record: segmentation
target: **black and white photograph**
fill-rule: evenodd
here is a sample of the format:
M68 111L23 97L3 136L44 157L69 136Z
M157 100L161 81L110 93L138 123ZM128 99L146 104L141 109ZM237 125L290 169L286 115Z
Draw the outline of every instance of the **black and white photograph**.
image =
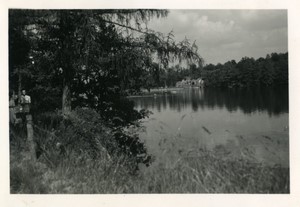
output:
M295 123L291 123L291 79L290 46L293 40L289 37L289 8L239 9L169 8L108 8L104 7L82 8L39 8L7 7L7 49L7 90L1 94L7 98L6 110L9 117L2 121L7 127L7 137L0 136L8 142L7 157L8 195L67 195L71 194L90 195L189 195L274 195L289 196L295 192L295 174L291 172L295 157L291 150L291 132L295 133Z

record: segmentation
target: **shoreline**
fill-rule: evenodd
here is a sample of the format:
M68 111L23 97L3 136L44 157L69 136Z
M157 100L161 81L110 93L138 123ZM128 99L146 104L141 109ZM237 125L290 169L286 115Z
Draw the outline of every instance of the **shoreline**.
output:
M202 87L195 86L191 87L191 86L189 87L178 87L160 88L152 88L151 87L150 92L146 89L141 89L141 91L140 92L136 94L128 95L127 98L143 97L147 96L148 95L152 97L158 94L175 94L179 91L186 89L199 89Z

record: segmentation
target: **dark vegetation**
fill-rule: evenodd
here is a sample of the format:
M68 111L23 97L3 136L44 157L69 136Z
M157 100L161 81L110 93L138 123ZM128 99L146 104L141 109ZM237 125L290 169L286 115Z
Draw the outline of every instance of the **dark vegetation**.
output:
M131 125L138 125L138 120L147 116L147 111L135 111L133 102L126 99L126 88L138 89L143 73L154 70L158 64L152 61L154 55L162 67L167 67L169 61L185 59L201 64L201 59L197 52L197 45L191 45L187 40L177 43L172 39L172 33L165 37L161 34L147 29L145 25L153 17L165 17L168 12L163 10L26 10L10 10L9 15L9 84L10 91L20 92L23 87L32 98L31 112L35 118L35 123L41 115L51 114L55 112L58 117L61 113L63 117L62 123L68 125L64 117L77 107L86 107L94 110L101 115L101 120L105 121L107 127L120 130ZM124 145L131 145L132 140L127 136L116 133L116 138Z
M194 64L189 65L187 68L177 65L166 70L159 70L159 75L153 76L148 73L148 84L152 87L162 87L167 86L171 87L176 85L176 82L183 80L187 78L196 79L200 77L205 81L205 86L208 87L233 88L261 87L288 86L288 53L273 53L263 58L259 58L255 60L254 58L244 57L237 63L234 59L223 64L209 64L199 67Z
M207 86L220 87L227 87L231 88L236 87L255 87L260 86L264 87L273 86L288 86L288 53L282 54L272 53L271 55L267 55L266 58L260 58L256 60L247 57L243 58L237 63L234 61L230 61L223 64L212 65L208 65L203 68L203 73L202 75L205 81Z
M235 170L230 163L218 165L220 158L215 158L213 153L209 152L198 155L208 162L201 164L189 161L182 162L170 169L162 167L143 172L138 171L141 167L150 165L154 158L150 156L137 134L140 119L146 117L150 113L144 110L138 111L134 109L133 103L126 98L128 91L137 91L142 87L153 87L163 79L162 71L172 72L167 63L174 60L191 62L194 72L202 67L202 60L197 51L197 46L186 40L175 42L172 33L164 35L144 27L150 19L165 17L168 12L164 10L19 10L11 9L9 13L9 90L19 94L23 87L32 98L31 111L33 122L36 161L32 161L26 137L26 123L10 125L10 185L12 193L121 193L156 192L288 192L288 182L285 180L268 187L281 172L286 179L288 171L274 171L264 167L255 169L252 174L246 177L235 177ZM226 189L220 182L213 185L207 181L213 182L219 176L226 180L226 175L211 175L223 169L231 175ZM209 78L214 76L220 68L211 70L204 67L200 74L212 85ZM265 170L264 177L257 181L266 180L265 185L259 185L253 176L260 170ZM284 62L284 56L279 55L278 63ZM245 166L236 161L235 166ZM245 172L250 172L246 168L240 167ZM245 187L237 187L240 182ZM174 84L167 79L169 85ZM267 83L274 83L273 79Z
M98 160L103 151L113 165L128 169L130 173L135 173L139 163L149 165L152 160L144 145L132 129L139 126L139 120L147 116L149 112L144 110L139 111L135 110L133 102L126 99L127 89L138 90L141 85L144 73L156 70L158 63L161 68L166 68L169 62L175 60L186 60L201 64L201 59L197 52L197 46L186 40L176 43L171 32L166 36L160 33L147 29L146 24L152 18L163 18L169 13L165 10L24 10L10 9L9 14L9 89L11 94L18 94L20 98L21 89L25 89L32 99L31 110L34 131L36 158L47 166L56 169L66 157L76 159L82 157L86 159ZM24 142L26 138L26 126L23 119L23 123L10 125L11 158L11 169L23 159L18 156L19 151L28 153L28 143ZM12 172L12 186L22 185L21 181L16 181ZM23 192L20 187L12 187L12 192ZM153 62L154 56L158 62Z

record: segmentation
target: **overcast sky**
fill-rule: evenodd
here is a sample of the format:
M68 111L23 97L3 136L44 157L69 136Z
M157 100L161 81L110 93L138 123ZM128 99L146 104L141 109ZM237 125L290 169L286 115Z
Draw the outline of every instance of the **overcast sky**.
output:
M246 56L256 58L263 57L273 52L288 52L287 43L288 39L287 30L287 10L170 10L169 15L165 18L152 20L147 27L163 33L169 33L172 29L175 36L175 40L180 41L186 37L192 41L196 40L199 50L200 55L203 57L206 64L213 63L213 64L222 63L233 59L237 61Z

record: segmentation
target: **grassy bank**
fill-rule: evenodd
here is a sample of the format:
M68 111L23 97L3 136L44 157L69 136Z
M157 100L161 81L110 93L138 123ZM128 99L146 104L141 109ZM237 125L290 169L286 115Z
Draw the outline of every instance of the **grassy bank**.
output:
M278 166L269 167L258 164L250 163L244 160L225 161L215 157L208 152L205 152L202 157L183 159L178 162L172 167L168 167L163 164L143 170L134 174L124 167L124 160L117 163L107 159L92 160L86 157L68 158L62 159L57 167L52 168L41 162L31 162L25 152L21 153L19 159L13 159L11 162L11 169L10 173L11 181L11 193L100 193L289 193L289 170Z
M11 155L10 171L11 193L120 193L289 193L289 169L278 166L271 167L256 163L252 163L245 160L227 160L219 157L215 157L211 152L206 151L202 152L202 156L193 158L183 158L169 166L162 164L154 165L134 173L125 165L129 164L126 159L119 158L118 160L105 157L95 160L83 155L79 157L72 156L61 159L59 163L56 167L50 167L42 161L32 162L29 157L28 153L24 151L18 154Z
M102 122L90 127L91 123L96 124L92 119L87 119L91 114L85 117L82 112L78 112L85 121L74 121L78 118L75 114L70 121L62 128L56 127L54 122L46 124L56 128L52 135L36 132L37 142L44 151L36 161L32 161L22 135L15 135L11 141L10 158L10 181L11 193L79 193L83 194L104 193L289 193L289 169L279 166L270 166L244 159L228 158L215 151L200 149L192 158L183 155L176 160L168 163L160 163L158 159L148 167L137 161L134 157L119 150L111 129L106 127ZM61 140L60 134L68 142ZM59 140L62 145L55 145ZM138 162L139 171L135 167ZM63 153L61 146L65 146Z

